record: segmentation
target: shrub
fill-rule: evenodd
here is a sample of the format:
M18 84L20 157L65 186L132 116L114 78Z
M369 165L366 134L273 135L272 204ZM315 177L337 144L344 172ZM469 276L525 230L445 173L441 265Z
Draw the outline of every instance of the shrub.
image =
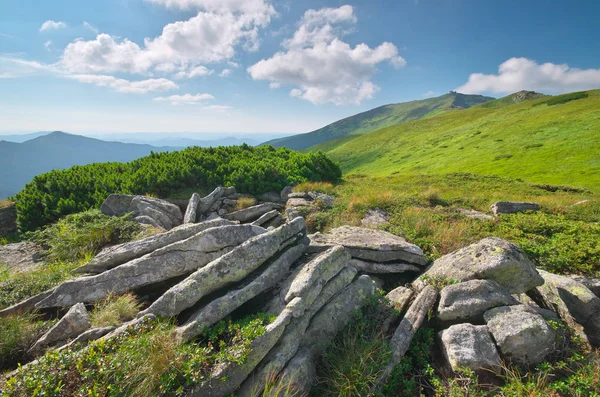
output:
M135 318L140 309L140 305L132 294L127 294L119 296L110 295L100 302L96 304L91 314L91 322L94 327L99 327L118 326L125 322Z

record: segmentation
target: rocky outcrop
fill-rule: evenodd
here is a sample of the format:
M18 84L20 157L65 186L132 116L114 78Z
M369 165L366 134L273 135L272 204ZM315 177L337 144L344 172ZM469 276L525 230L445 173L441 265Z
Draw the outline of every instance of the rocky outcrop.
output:
M257 205L253 206L237 211L236 211L223 216L228 219L244 223L254 221L258 219L262 216L274 210L278 210L283 209L282 205L275 203L264 203Z
M128 213L134 213L137 220L142 221L151 222L146 218L150 218L152 222L150 224L161 227L168 230L181 224L183 220L183 216L179 207L167 201L145 196L139 196L119 194L111 194L103 203L101 206L102 213L113 216L122 216Z
M490 208L491 212L496 216L498 216L501 214L511 214L529 211L538 211L540 208L539 204L527 202L495 202Z
M117 329L113 326L108 326L110 327L93 328L86 331L82 333L77 337L70 342L58 348L57 350L62 350L75 347L77 345L85 345L92 341L97 340L110 333Z
M490 237L437 259L424 274L431 278L442 277L459 281L465 281L477 279L487 279L495 281L511 293L523 293L543 284L544 280L540 275L533 264L518 246L500 238ZM416 288L422 288L424 283L422 277L414 283Z
M16 224L17 216L16 206L13 204L7 207L0 208L0 235L5 237L18 232L17 223Z
M33 270L45 263L41 255L43 251L42 247L32 242L21 242L12 244L0 245L0 269L5 265L10 273L23 272Z
M500 357L488 330L488 326L482 325L478 326L467 323L454 325L442 331L438 334L442 351L446 362L454 372L462 368L467 368L474 371L489 370L496 370L500 369L501 365Z
M413 295L413 291L409 288L404 287L400 286L389 292L386 297L393 309L389 316L383 321L381 328L382 333L387 334L390 330L391 326L400 316L400 315L408 305Z
M396 274L410 272L417 273L421 272L422 269L416 266L404 263L383 263L371 262L358 259L352 259L350 262L350 266L351 266L362 272L376 274Z
M82 333L90 328L91 324L88 313L83 303L78 303L72 307L58 323L57 323L40 338L38 340L29 351L29 354L36 355L40 353L43 348L57 345L70 339L78 336Z
M574 276L569 276L569 277L585 286L587 288L593 293L597 296L600 297L600 278L590 278L581 276L573 275Z
M400 261L411 264L421 265L425 265L427 261L421 249L400 237L384 231L348 226L343 226L332 230L326 234L316 233L310 236L311 244L309 247L309 252L320 252L333 246L338 245L346 247L353 258L375 262L393 262Z
M191 197L187 206L186 211L184 215L183 222L184 224L193 223L197 222L197 214L198 206L200 202L200 195L197 193L193 193Z
M361 226L367 228L377 229L385 225L389 224L390 215L385 211L381 209L369 209L366 214L361 221Z

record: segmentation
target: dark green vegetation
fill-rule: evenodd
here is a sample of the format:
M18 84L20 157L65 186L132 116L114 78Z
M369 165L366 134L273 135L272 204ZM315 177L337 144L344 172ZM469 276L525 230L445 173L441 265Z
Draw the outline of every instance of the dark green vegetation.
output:
M600 192L600 90L529 100L514 104L491 107L484 105L405 123L362 135L329 150L328 154L339 163L345 173L375 176L389 175L393 173L412 174L443 174L451 172L465 172L522 179L528 182L578 186Z
M7 381L4 391L4 396L42 395L47 396L127 396L176 395L207 379L214 368L227 363L245 363L251 341L263 334L270 319L260 314L235 321L223 320L210 329L197 341L180 345L171 334L174 324L164 320L148 320L106 342L102 341L93 342L86 348L79 350L66 349L59 352L49 352L36 363Z
M15 368L27 351L40 336L49 329L53 322L46 321L42 321L39 316L33 313L24 313L17 316L0 317L0 373L8 369ZM0 381L0 388L3 386Z
M255 194L281 190L284 186L309 181L335 181L341 177L341 169L322 153L304 154L284 149L265 147L254 148L247 145L232 147L204 148L193 147L178 152L156 153L128 163L101 163L73 167L67 170L54 171L36 176L16 197L19 227L21 231L30 231L57 220L65 215L99 207L110 193L150 194L165 198L180 189L193 188L200 190L213 188L217 186L234 186L241 192Z
M459 109L465 109L495 99L478 95L467 95L451 92L439 97L396 104L385 105L341 120L312 132L274 140L264 143L278 147L285 147L297 150L303 150L315 145L342 138L350 140L355 135L366 134L373 131L412 120L425 118ZM321 146L316 149L324 150Z
M0 190L0 198L6 198L13 195L23 188L34 176L57 169L65 169L75 165L83 165L98 162L116 161L125 162L149 155L152 151L156 152L174 150L174 148L137 144L128 144L116 142L109 142L56 131L21 143L0 141ZM39 134L31 134L32 137Z

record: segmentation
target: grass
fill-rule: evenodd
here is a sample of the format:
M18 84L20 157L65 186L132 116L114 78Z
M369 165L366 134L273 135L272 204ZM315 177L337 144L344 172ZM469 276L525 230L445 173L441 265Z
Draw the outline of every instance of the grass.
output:
M134 319L140 310L140 305L132 294L127 294L119 296L110 295L102 301L97 303L91 313L91 322L93 327L101 327L118 326L125 322Z
M600 192L600 140L596 138L600 132L600 90L596 90L548 99L544 98L530 100L508 106L490 107L486 108L481 106L405 123L375 131L346 142L327 152L341 167L345 174L364 174L372 176L385 176L396 172L404 174L443 174L457 172L469 172L478 174L517 178L533 183L567 184ZM576 100L565 101L575 96L580 98ZM548 100L558 105L549 106Z
M33 344L50 326L54 322L42 321L36 313L27 312L19 315L15 315L0 317L0 371L7 370L15 368L23 356Z
M5 208L11 206L13 204L10 200L6 200L0 199L0 208Z
M334 191L334 185L329 182L305 182L295 186L293 189L293 192L310 192L312 191L327 194L332 194Z
M235 210L241 210L256 205L257 201L254 197L244 196L237 199L236 207Z

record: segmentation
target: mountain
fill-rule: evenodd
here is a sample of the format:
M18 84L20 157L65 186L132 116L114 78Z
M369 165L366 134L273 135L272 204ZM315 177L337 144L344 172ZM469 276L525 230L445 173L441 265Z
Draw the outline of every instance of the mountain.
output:
M56 131L21 143L0 141L0 198L5 198L13 195L19 191L36 175L56 169L64 169L76 165L83 165L98 162L127 162L148 155L152 151L158 152L175 150L178 148L166 147L156 147L148 145L130 144L110 142Z
M14 134L0 135L0 141L4 141L17 143L21 143L38 137L47 135L51 133L51 131L42 131L40 132L31 133L23 134Z
M537 95L514 104L512 96L500 99L496 106L479 105L460 112L451 112L434 117L412 121L365 134L332 149L327 153L339 163L345 173L376 175L405 174L437 174L455 172L463 172L517 178L530 182L551 183L581 186L599 192L600 177L600 90L596 90L551 97Z
M148 133L142 132L137 132L133 133L84 134L90 137L105 140L116 141L126 143L149 144L155 146L170 146L183 147L194 146L205 147L228 146L245 144L256 146L263 142L274 139L281 138L293 135L294 134L270 133L228 133L228 136L223 137L223 133L201 133L179 132L167 132L163 133L157 132Z
M263 144L278 147L284 146L291 149L300 150L308 149L313 146L334 140L345 139L350 140L358 136L386 127L417 119L429 117L458 109L465 109L495 99L495 98L478 95L467 95L453 92L438 97L402 103L386 105L340 120L315 131L284 138L268 141Z

